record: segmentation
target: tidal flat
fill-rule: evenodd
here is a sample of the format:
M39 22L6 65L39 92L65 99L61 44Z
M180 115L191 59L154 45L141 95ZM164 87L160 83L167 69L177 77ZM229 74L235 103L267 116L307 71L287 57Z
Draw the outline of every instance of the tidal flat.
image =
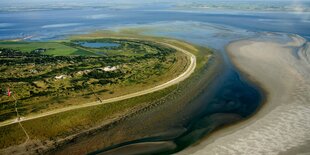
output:
M243 122L216 133L211 137L194 146L189 148L179 154L260 154L288 154L309 153L309 142L310 136L308 130L310 126L308 122L310 108L308 103L310 98L309 93L309 75L310 71L309 54L309 44L304 38L294 35L288 35L289 40L281 40L278 34L270 34L267 36L262 36L259 39L255 38L233 42L227 46L227 50L234 64L252 81L265 90L266 98L265 102L258 112L250 118Z
M116 103L92 107L88 107L83 110L74 110L47 118L41 118L35 121L25 121L25 128L31 129L39 124L49 124L40 130L32 130L30 137L32 144L19 146L22 153L26 150L33 153L67 154L66 151L77 154L97 154L122 153L137 154L141 153L150 154L168 154L177 152L181 154L202 153L235 154L264 153L273 154L281 153L286 154L307 153L308 140L307 124L307 106L299 103L309 102L309 98L304 93L308 92L306 60L309 60L306 50L295 52L310 46L305 43L299 48L291 42L306 42L310 37L309 24L309 3L304 1L300 3L288 1L284 3L268 3L251 1L248 5L232 2L213 5L210 11L204 3L178 5L174 2L168 3L129 5L100 5L96 3L84 5L84 1L75 6L56 4L50 5L24 5L20 1L16 3L9 1L3 1L0 10L0 39L15 41L37 42L49 42L55 40L65 40L74 36L92 33L92 37L100 37L101 32L112 31L119 33L130 33L132 37L138 34L148 36L178 40L181 44L174 42L175 46L180 46L184 43L192 45L183 47L197 52L198 69L188 80L158 92ZM15 132L14 137L0 139L6 146L10 145L14 147L10 140L24 141L26 137L21 129L14 124L0 129L3 136ZM274 87L285 95L277 95L287 101L295 102L286 106L275 104L269 100L276 93L270 93L269 87ZM267 68L266 73L270 72L269 82L273 81L272 85L264 86L264 80L252 71L261 72L257 67ZM267 50L276 53L269 55L264 52L264 55L246 54L252 48ZM241 46L245 49L236 48L234 54L226 47L234 44L238 40L245 40ZM103 96L116 95L115 91L104 92ZM43 137L51 137L50 141L42 142L38 140ZM110 53L96 51L92 53L104 56ZM295 36L293 40L289 34L296 34L306 39ZM50 130L59 131L45 136ZM69 137L60 140L56 139L64 135ZM19 152L4 152L0 154L10 154ZM286 54L279 54L279 49L283 50ZM111 116L110 111L119 111ZM298 79L288 77L294 74ZM67 53L75 52L68 48ZM262 129L259 123L266 125ZM294 83L286 85L286 81ZM264 136L258 136L254 134L259 133ZM271 135L273 139L265 139ZM294 58L287 53L293 53ZM134 89L125 89L134 92ZM50 120L59 120L57 123ZM43 86L39 81L38 86ZM267 107L272 106L275 110ZM272 133L269 129L276 131ZM305 57L299 54L304 53ZM249 141L248 136L253 140ZM242 65L237 64L242 61ZM77 133L72 135L67 133Z

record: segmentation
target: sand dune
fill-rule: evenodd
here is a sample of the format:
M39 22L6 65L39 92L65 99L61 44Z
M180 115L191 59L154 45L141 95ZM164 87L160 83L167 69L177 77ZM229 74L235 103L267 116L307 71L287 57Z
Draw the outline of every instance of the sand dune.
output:
M257 114L246 121L218 132L196 145L180 153L181 154L201 154L238 155L243 154L245 155L266 154L270 155L275 154L310 154L310 61L310 53L309 44L303 39L297 36L291 36L292 41L288 43L272 42L247 40L235 42L231 44L227 47L228 52L234 64L252 80L260 85L267 93L267 101Z

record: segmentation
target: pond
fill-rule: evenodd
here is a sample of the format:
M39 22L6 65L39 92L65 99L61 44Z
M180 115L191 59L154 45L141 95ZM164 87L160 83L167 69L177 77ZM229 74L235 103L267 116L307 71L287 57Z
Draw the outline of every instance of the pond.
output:
M117 43L107 42L76 42L76 44L79 44L81 46L91 48L107 48L118 47L121 45Z

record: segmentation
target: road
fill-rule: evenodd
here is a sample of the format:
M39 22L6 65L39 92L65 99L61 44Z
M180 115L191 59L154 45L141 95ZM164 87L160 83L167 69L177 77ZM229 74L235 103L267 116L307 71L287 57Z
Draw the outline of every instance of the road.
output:
M53 110L46 112L38 114L29 115L23 118L17 122L15 119L8 120L0 123L0 127L16 123L25 121L39 118L59 113L68 111L87 107L100 105L124 100L144 95L158 91L166 88L176 84L184 80L190 76L194 71L196 67L196 56L189 52L183 49L173 45L167 43L159 42L157 42L167 46L168 46L184 53L190 58L190 64L186 70L186 71L177 77L165 83L152 88L125 95L113 98L100 101L93 102L77 105L75 105L58 109Z

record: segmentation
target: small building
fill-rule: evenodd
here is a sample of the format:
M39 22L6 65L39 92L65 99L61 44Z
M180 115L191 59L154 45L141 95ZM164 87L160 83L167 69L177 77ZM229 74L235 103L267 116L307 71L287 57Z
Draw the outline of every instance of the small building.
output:
M114 67L108 66L106 67L104 67L103 70L107 72L117 70L119 68L116 66L112 66Z
M65 75L58 75L60 76L55 76L55 79L59 80L60 79L66 79L68 77Z

